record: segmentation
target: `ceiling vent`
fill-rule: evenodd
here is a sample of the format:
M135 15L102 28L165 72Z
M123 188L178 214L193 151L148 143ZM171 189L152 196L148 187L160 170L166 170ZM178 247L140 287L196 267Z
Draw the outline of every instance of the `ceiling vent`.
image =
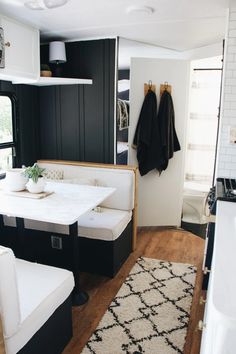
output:
M154 8L146 6L131 6L127 8L126 11L129 14L145 14L149 15L153 14L155 10L154 9Z
M66 4L69 0L29 0L24 3L25 7L26 7L32 10L40 10L51 9L55 8L60 7Z

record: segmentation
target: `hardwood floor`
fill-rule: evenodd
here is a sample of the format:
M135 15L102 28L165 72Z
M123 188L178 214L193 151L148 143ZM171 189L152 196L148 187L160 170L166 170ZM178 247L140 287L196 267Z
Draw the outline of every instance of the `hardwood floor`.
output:
M4 344L3 333L1 319L0 317L0 354L5 354L5 349Z
M152 228L146 228L138 232L137 249L132 253L115 278L110 279L85 273L81 275L81 288L89 293L90 298L88 303L78 308L73 308L73 330L74 336L62 354L79 354L95 329L110 303L118 291L138 257L143 256L157 259L194 264L198 268L190 319L188 331L185 345L184 354L199 354L201 335L196 329L198 321L203 318L204 305L199 305L199 300L201 293L202 274L201 270L204 250L204 240L190 233L181 230L169 229L156 230Z

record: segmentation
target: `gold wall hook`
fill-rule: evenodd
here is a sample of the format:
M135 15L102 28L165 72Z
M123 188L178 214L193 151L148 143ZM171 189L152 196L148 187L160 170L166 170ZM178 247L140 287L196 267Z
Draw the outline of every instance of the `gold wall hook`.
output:
M160 86L160 96L162 95L164 91L170 92L168 93L171 94L172 88L166 80L163 85L162 83Z
M156 85L154 85L152 84L152 80L149 80L147 84L146 82L144 85L144 94L146 97L147 92L150 90L154 92L155 94L156 92Z

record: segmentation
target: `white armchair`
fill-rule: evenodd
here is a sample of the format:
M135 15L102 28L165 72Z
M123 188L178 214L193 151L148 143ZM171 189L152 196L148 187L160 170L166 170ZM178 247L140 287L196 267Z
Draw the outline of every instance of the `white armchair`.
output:
M0 315L2 320L3 334L6 354L42 354L60 354L72 336L71 302L70 295L74 286L74 281L73 274L66 270L34 263L28 262L15 258L11 249L0 246Z

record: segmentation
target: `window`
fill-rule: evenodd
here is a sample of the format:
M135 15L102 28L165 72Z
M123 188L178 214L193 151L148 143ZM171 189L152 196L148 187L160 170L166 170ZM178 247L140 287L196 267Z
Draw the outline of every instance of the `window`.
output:
M13 168L15 164L16 148L16 126L15 121L16 123L15 114L15 97L10 93L0 92L0 176L4 176L6 169Z
M217 135L220 95L221 77L222 73L221 66L222 66L221 57L215 57L213 58L203 59L193 62L192 82L190 94L190 110L188 126L186 163L185 170L185 187L193 189L207 190L211 187L213 178L215 157L215 152L217 139Z

